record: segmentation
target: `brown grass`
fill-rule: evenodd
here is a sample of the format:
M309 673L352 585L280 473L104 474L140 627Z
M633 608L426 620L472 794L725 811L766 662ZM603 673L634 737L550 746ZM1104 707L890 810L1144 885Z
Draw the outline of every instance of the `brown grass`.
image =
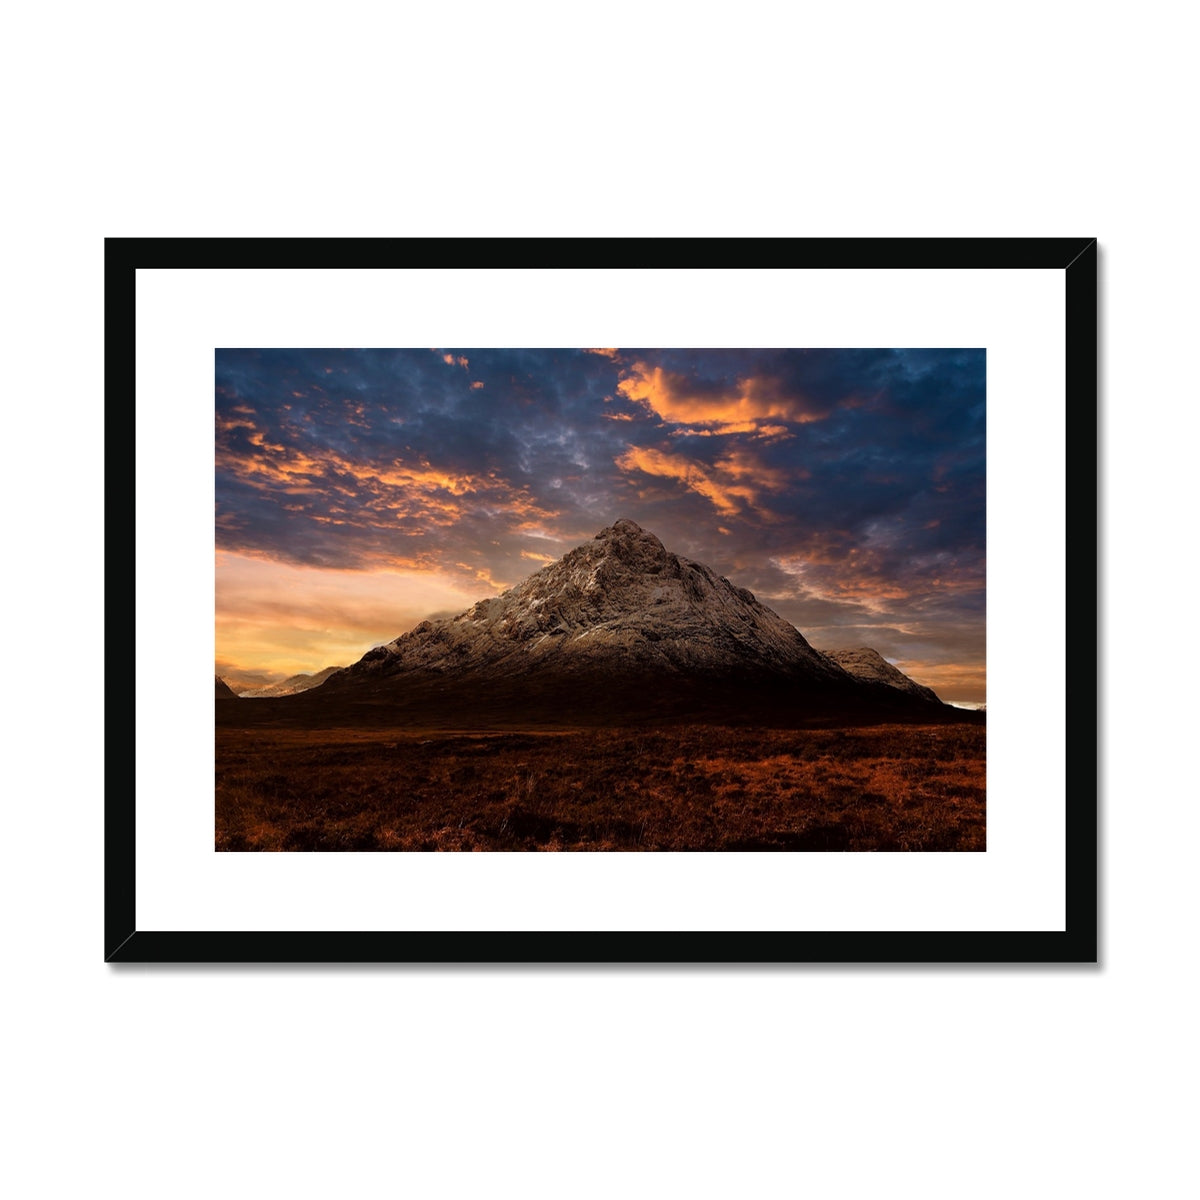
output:
M985 727L979 725L895 726L783 732L700 725L673 729L501 733L376 730L217 729L216 849L230 851L611 850L981 851L985 849Z

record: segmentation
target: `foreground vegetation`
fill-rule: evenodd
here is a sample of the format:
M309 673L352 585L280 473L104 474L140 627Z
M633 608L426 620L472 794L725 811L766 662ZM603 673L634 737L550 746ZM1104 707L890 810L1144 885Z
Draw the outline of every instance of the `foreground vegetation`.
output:
M621 850L980 851L985 849L985 726L946 724L796 731L696 726L650 730L622 729L522 732L217 728L216 849L230 851L552 850Z

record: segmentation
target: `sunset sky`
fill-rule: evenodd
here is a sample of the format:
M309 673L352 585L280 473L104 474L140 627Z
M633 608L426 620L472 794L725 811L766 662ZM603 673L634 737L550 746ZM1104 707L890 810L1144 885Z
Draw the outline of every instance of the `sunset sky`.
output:
M350 662L430 616L454 614L512 585L624 516L658 535L669 549L708 564L787 618L819 649L869 645L948 701L985 701L985 354L983 350L569 350L440 348L401 350L218 350L216 354L216 652L218 673L252 684Z

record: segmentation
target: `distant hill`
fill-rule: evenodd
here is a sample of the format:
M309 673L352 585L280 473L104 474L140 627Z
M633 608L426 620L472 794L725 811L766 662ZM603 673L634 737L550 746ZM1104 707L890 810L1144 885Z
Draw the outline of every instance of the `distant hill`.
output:
M243 670L226 662L218 661L216 665L216 671L232 690L239 695L248 690L269 686L277 681L277 677L271 673Z
M231 689L223 678L219 676L215 676L215 689L216 693L215 698L218 700L225 700L238 699L237 694Z
M240 690L237 694L243 698L261 698L293 695L319 686L341 668L332 665L315 674L297 674L277 684L244 690Z

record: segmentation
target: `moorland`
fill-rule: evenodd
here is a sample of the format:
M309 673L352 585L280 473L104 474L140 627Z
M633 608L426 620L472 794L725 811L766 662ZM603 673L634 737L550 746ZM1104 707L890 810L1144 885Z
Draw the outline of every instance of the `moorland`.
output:
M266 700L219 704L216 750L216 849L226 851L981 851L985 849L985 727L982 718L799 728L680 723L648 727L460 729L374 726L317 729L235 719Z

